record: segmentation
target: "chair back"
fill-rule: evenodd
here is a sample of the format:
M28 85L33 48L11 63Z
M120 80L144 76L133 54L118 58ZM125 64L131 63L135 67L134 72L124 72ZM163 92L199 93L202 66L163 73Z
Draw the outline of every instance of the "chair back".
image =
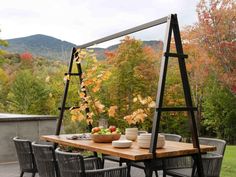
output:
M26 172L37 172L37 168L35 162L34 156L32 150L31 141L23 139L17 138L19 137L14 137L13 139L15 146L19 163L19 164L21 171Z
M182 136L175 134L174 134L160 133L163 135L164 135L166 140L171 141L175 141L180 142L182 138Z
M127 166L122 166L118 167L114 167L101 169L91 170L87 170L86 173L86 177L128 177L127 168Z
M186 168L191 167L193 163L192 159L190 158L192 157L187 156L185 157L180 157L165 159L164 162L167 169ZM166 140L171 141L175 141L180 142L182 140L182 136L175 134L160 133L164 135Z
M199 143L203 145L209 145L216 146L216 151L213 152L219 154L223 156L224 156L224 154L226 146L226 141L220 139L208 138L203 137L199 137Z
M83 156L78 153L64 152L57 148L55 151L58 162L58 165L60 172L61 177L84 177L85 175L85 168Z
M55 156L54 149L52 145L36 144L38 143L33 142L32 145L33 152L35 157L36 164L38 169L39 176L42 177L59 177L59 173L57 163Z
M210 138L199 137L199 143L203 145L209 145L216 146L217 150L212 153L203 154L202 157L202 161L203 165L204 173L206 177L219 177L220 175L221 168L224 154L226 146L226 141L218 139Z

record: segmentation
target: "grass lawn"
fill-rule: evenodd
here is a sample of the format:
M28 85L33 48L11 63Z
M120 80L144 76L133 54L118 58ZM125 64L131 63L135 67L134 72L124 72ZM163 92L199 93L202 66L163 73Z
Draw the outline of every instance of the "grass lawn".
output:
M228 145L230 146L226 146L226 150L223 162L221 171L221 175L219 176L224 177L236 177L236 146L232 146Z

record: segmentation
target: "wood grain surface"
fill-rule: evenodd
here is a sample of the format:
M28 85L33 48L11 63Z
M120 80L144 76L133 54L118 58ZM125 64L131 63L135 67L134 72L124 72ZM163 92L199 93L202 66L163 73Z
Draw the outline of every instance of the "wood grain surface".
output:
M111 143L96 143L91 140L70 140L66 138L72 136L71 134L67 134L65 135L58 135L60 136L52 135L47 135L41 136L41 139L44 140L67 146L70 146L79 148L84 149L95 152L111 155L119 157L126 159L137 161L140 160L153 159L153 154L149 153L149 149L143 149L138 147L137 142L133 142L131 147L129 148L117 148L113 147ZM159 158L175 157L178 156L189 155L193 154L198 153L198 149L194 148L192 144L190 143L185 143L170 141L166 141L165 145L163 148L159 149L156 150L156 157ZM201 153L205 153L209 151L215 151L217 147L211 146L201 145Z

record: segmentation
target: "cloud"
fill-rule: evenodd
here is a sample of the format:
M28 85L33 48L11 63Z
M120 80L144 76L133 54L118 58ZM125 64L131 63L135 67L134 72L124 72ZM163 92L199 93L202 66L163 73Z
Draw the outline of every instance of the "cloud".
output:
M36 34L45 34L78 44L82 44L114 33L129 28L148 22L167 15L171 13L177 13L179 17L180 26L189 25L197 21L195 10L197 0L148 0L99 0L33 0L9 0L7 1L1 0L0 13L0 28L1 30L0 37L5 39L26 36ZM136 34L141 38L150 40L151 38L156 39L163 32L158 32L158 29Z

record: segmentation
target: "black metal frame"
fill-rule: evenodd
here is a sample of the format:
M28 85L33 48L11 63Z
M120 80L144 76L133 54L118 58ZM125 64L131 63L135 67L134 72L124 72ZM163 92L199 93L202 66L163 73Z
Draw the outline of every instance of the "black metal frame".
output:
M185 60L188 56L183 53L183 49L181 39L178 22L177 16L176 14L172 14L163 18L129 29L125 30L103 38L81 45L76 48L73 48L70 62L68 72L68 76L78 75L80 79L80 82L82 82L82 76L81 78L82 71L80 63L77 65L78 73L71 73L72 69L73 61L74 60L79 57L78 54L77 49L82 49L120 37L136 32L162 24L167 23L166 34L164 42L163 53L160 71L158 88L156 102L157 106L153 121L152 132L151 145L149 151L153 153L153 157L155 158L157 139L158 135L161 116L163 111L187 111L189 118L189 123L192 133L193 147L198 149L198 153L192 155L197 165L198 173L199 177L204 177L201 156L200 148L199 144L198 135L194 112L198 109L193 106L188 78L186 69ZM173 57L178 59L179 66L183 87L185 99L186 107L163 107L163 101L165 85L168 63L169 57ZM59 135L64 112L67 107L65 106L68 89L70 80L66 80L64 94L61 105L59 119L57 124L56 135ZM172 31L175 41L176 53L171 53L170 50Z

